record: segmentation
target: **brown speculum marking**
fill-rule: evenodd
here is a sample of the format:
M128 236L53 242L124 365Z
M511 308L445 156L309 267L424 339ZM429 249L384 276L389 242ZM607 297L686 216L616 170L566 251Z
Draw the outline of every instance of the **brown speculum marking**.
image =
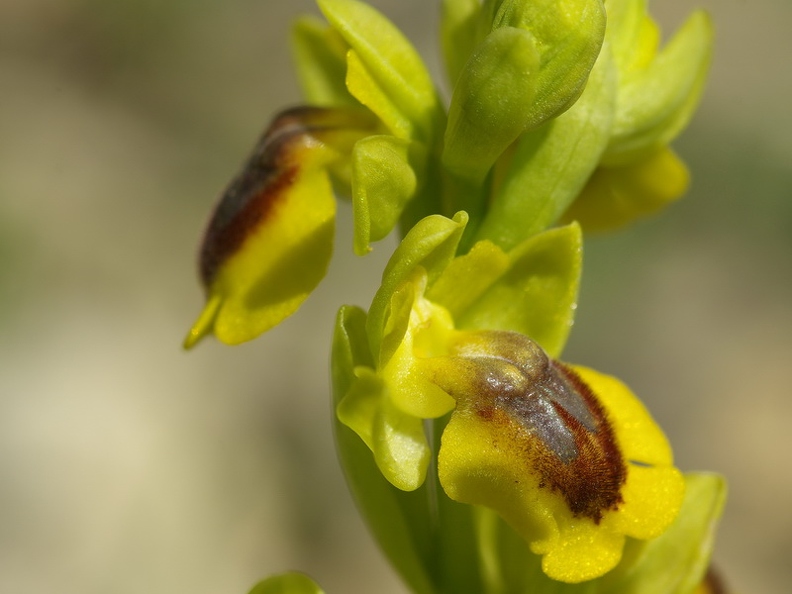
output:
M496 447L506 440L514 440L520 444L528 471L539 475L539 488L547 488L562 495L573 515L588 517L598 524L606 510L615 510L622 501L621 488L626 479L626 466L605 411L592 391L570 367L550 359L538 345L517 332L476 332L472 341L459 345L454 354L463 372L458 376L468 378L467 394L459 393L459 382L445 386L458 400L458 407L472 410L482 422L492 423L497 440Z
M298 107L281 112L273 121L261 137L242 169L223 192L209 222L201 248L199 268L202 282L206 287L210 285L223 262L241 247L244 242L257 227L273 215L279 202L286 197L288 188L295 183L305 163L301 162L299 149L322 145L322 134L369 125L368 120L355 110L335 109L312 107Z

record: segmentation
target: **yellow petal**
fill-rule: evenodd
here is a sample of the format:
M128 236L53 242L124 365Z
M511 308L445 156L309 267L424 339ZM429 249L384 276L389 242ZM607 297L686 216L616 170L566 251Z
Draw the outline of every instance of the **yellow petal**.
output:
M586 231L604 231L614 229L656 212L683 195L687 190L689 183L689 173L684 163L669 148L664 148L638 161L625 166L607 167L601 166L594 172L579 196L563 216L564 221L577 220Z

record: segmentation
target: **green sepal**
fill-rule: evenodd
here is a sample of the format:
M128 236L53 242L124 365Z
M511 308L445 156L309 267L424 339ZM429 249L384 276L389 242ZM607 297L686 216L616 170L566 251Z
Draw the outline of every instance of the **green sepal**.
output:
M432 215L421 220L410 230L392 255L383 273L381 285L374 297L369 311L367 323L367 332L372 353L379 357L385 325L390 309L392 295L401 284L405 282L417 267L422 267L426 272L429 286L437 279L454 256L467 221L467 213L459 212L451 219L438 215Z
M440 107L432 81L417 51L398 29L380 13L368 5L356 0L318 0L318 6L333 27L349 45L347 82L351 93L362 103L379 115L383 110L390 115L390 122L383 120L398 136L418 138L428 144L433 134ZM384 101L384 107L379 104Z
M598 164L609 139L617 92L617 77L607 45L592 72L585 90L574 106L565 113L539 129L523 136L518 143L502 184L496 191L488 213L476 233L476 240L488 239L508 251L525 239L543 230L555 222L575 199Z
M701 97L711 57L713 33L711 21L705 12L699 11L692 14L676 34L648 66L623 77L619 85L618 108L613 126L612 137L602 161L607 164L618 164L633 160L658 149L672 141L687 124Z
M453 262L429 293L428 298L448 308L454 316L457 328L463 329L507 330L521 333L535 340L553 357L558 357L563 349L574 319L582 264L582 238L579 226L574 223L568 226L553 229L530 238L508 253L506 262L491 248L478 247ZM464 280L467 273L481 273L481 280L470 284ZM470 285L470 294L460 298L455 293L466 293Z
M337 32L314 17L304 16L297 19L292 26L292 52L303 94L310 104L323 106L358 105L358 103L349 92L345 84L347 44Z
M607 20L606 38L610 45L615 61L620 72L626 74L644 64L654 56L659 35L656 27L647 13L647 0L606 0Z
M539 54L534 36L528 31L512 27L504 27L491 32L475 50L463 69L457 81L450 104L442 159L445 166L456 175L476 181L482 180L498 157L531 123L534 118L536 78L539 67Z
M354 250L360 256L370 251L370 243L383 239L391 232L398 222L406 205L415 195L425 167L426 152L422 144L388 135L369 136L355 144L352 154L352 197L354 221Z
M288 572L268 578L258 583L250 590L249 594L324 594L324 592L310 577L298 572Z
M412 492L401 491L387 481L375 463L372 452L356 433L339 421L334 414L334 435L341 463L351 492L368 526L383 552L413 592L420 594L432 594L436 592L430 577L432 565L432 523L426 485ZM370 368L374 365L366 334L366 314L361 308L346 306L339 309L333 341L332 357L333 403L335 409L348 393L356 380L355 369Z
M605 13L601 0L580 0L559 6L554 0L527 2L523 0L505 0L501 2L489 2L477 9L463 2L447 1L444 29L447 62L455 86L450 106L443 156L443 164L455 174L475 182L481 181L504 150L523 133L536 128L567 110L580 96L601 49L605 33ZM470 57L457 74L458 64L471 46ZM477 44L482 25L489 26L490 32ZM450 47L459 38L461 47Z
M509 269L511 262L509 257L501 248L486 240L475 243L469 253L459 256L451 261L440 277L427 291L427 298L445 307L455 320L459 318Z
M678 517L665 533L653 540L631 542L620 565L609 574L602 578L600 591L604 594L692 594L704 578L708 568L714 542L715 530L725 502L726 494L726 482L720 475L705 473L689 473L685 475L686 489L685 498Z
M347 54L347 62L346 85L350 93L361 103L369 108L383 123L392 134L400 138L407 139L412 138L416 133L414 124L395 101L382 87L356 52L350 48Z

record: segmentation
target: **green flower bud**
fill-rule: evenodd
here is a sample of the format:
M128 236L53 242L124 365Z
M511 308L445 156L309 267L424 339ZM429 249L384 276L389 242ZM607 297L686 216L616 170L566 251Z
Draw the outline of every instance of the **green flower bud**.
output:
M477 181L481 181L506 147L527 129L533 119L532 106L535 102L537 73L540 59L535 39L530 32L512 27L496 29L478 46L463 70L457 82L449 111L443 156L444 165L457 175Z
M480 182L503 151L524 132L536 128L569 108L581 94L601 48L605 32L605 12L601 0L581 0L572 2L506 0L481 11L479 18L485 18L495 9L491 22L491 30L473 51L455 82L445 137L443 163L453 173L467 179ZM471 36L471 28L465 25L465 19L470 19L471 8L450 6L446 13L458 21L446 27L450 36L454 31ZM454 70L456 57L450 61Z
M592 71L585 90L579 99L568 111L541 128L521 136L505 165L505 173L495 190L487 215L477 231L475 239L487 239L508 250L556 222L578 195L599 163L609 140L616 106L617 78L610 51L606 45Z

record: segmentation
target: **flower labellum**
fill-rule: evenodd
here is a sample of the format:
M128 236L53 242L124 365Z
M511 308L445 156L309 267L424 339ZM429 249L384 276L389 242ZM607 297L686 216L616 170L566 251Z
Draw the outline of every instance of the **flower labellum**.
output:
M564 498L573 515L587 517L599 524L605 511L617 509L622 500L620 489L626 479L626 470L613 430L601 405L590 389L569 366L551 360L536 343L517 333L507 332L495 333L475 333L458 347L456 354L465 376L463 383L472 388L470 393L458 390L459 374L450 382L438 374L437 381L453 394L458 394L458 406L486 422L500 427L516 441L530 440L524 452L534 470L539 476L539 486L556 492Z
M684 492L684 481L673 463L668 443L645 409L622 383L591 370L570 366L550 359L538 345L519 333L499 331L461 332L449 356L430 359L423 362L434 381L458 402L443 435L438 460L439 481L452 500L494 508L529 544L532 551L543 556L542 568L551 579L575 583L603 575L620 561L626 536L645 540L660 535L677 516Z
M350 154L355 141L376 129L376 120L366 110L347 108L302 108L285 111L276 117L262 137L242 171L226 189L210 220L200 252L200 276L208 295L207 305L185 340L185 348L190 348L211 331L223 343L237 344L254 338L292 314L324 276L332 251L335 205L328 168Z

